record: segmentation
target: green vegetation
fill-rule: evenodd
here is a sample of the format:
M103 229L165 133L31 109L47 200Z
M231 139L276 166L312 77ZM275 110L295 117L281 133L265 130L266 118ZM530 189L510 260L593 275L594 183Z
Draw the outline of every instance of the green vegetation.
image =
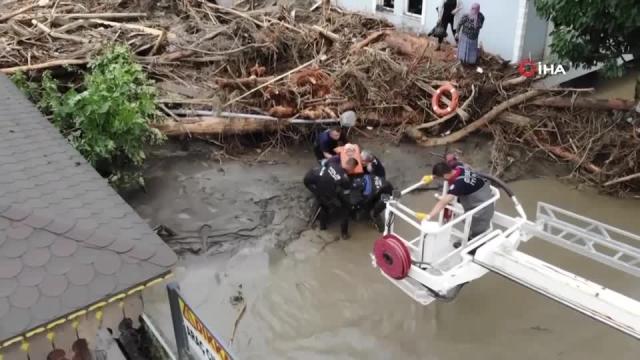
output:
M536 0L535 5L540 15L554 23L551 48L552 52L562 61L568 61L574 65L589 67L601 63L605 63L604 72L610 76L621 76L625 69L617 63L623 54L632 54L636 60L640 59L640 7L637 0ZM640 85L637 90L636 97L640 99Z
M90 64L89 70L80 89L70 89L63 94L58 90L62 87L48 72L44 73L40 84L30 83L22 73L15 74L12 81L34 100L43 112L52 116L52 121L73 146L105 177L118 188L135 183L144 185L140 170L145 158L144 147L148 144L158 144L164 139L160 132L150 126L155 114L154 89L140 66L133 61L128 49L123 46L114 46L105 51L103 55Z

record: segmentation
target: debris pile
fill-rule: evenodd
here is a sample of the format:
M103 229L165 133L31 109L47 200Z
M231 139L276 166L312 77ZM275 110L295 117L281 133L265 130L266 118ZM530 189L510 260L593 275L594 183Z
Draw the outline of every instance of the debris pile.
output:
M640 192L639 137L640 117L632 102L591 100L579 89L531 89L531 81L520 76L515 68L499 57L483 52L478 67L461 66L456 60L454 46L445 46L437 52L435 39L398 31L384 20L346 12L324 2L308 5L247 0L228 8L206 0L169 1L74 1L11 1L0 19L0 71L10 74L23 70L36 77L44 69L50 69L73 85L75 67L84 65L108 43L126 43L156 83L160 95L157 101L167 120L159 129L169 135L201 137L265 132L290 133L292 123L316 124L334 121L346 110L356 110L359 126L380 126L380 132L398 141L406 136L425 146L449 144L488 127L495 137L494 170L500 174L511 164L535 153L546 153L550 157L573 164L576 174L612 193ZM450 115L439 117L432 112L431 99L437 88L448 81L460 91L460 107Z

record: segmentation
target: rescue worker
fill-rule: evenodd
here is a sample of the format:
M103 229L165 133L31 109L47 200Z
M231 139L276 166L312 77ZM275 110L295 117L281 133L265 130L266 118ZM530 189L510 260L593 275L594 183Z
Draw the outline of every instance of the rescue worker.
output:
M349 158L344 169L339 162L328 162L323 166L313 168L304 176L304 184L314 195L318 201L320 206L320 212L318 216L321 230L326 230L329 216L330 213L336 214L340 220L341 230L341 235L343 239L349 238L348 230L351 205L350 197L351 187L351 181L347 175L347 171L351 171L358 165L357 160Z
M322 132L317 136L314 146L314 153L317 160L321 162L332 157L336 155L335 148L339 146L344 140L343 133L339 127L335 127L326 130Z
M369 219L375 224L379 232L384 232L384 219L380 216L387 206L384 200L384 195L392 195L393 189L392 185L382 177L368 174L367 174L353 181L354 185L354 192L351 194L358 194L354 197L359 198L355 206L355 210L364 212Z
M455 153L449 153L445 155L445 162L452 168L460 167L464 167L465 165L460 161Z
M448 194L442 197L433 208L430 213L426 215L426 220L433 219L451 202L457 197L459 202L466 212L470 211L474 209L490 199L492 195L489 181L487 181L467 167L460 166L454 167L450 166L447 162L440 162L433 166L432 174L435 178L444 179L449 184ZM485 232L490 228L491 222L494 212L494 204L492 203L473 215L472 220L469 238L471 240ZM459 247L460 243L454 244L454 246Z
M364 149L361 153L362 164L366 173L371 175L378 176L382 178L386 178L386 172L384 167L381 161L370 152Z

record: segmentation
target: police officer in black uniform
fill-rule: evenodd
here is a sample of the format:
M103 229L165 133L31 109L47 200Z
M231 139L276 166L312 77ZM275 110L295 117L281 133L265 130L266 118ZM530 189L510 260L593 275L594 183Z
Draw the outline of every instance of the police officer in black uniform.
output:
M304 185L314 194L320 205L320 212L318 216L321 230L326 230L329 213L335 213L340 220L341 226L341 235L343 239L349 238L348 232L350 212L352 206L351 202L351 188L352 184L347 172L353 171L358 165L357 159L348 159L344 169L339 162L326 162L324 166L314 168L308 172L304 178Z

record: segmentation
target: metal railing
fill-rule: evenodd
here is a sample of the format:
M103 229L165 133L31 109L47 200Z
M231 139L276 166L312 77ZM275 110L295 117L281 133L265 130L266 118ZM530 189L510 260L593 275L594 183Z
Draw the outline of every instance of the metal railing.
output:
M495 231L491 228L471 241L468 240L474 215L489 206L496 203L500 196L499 190L492 186L492 197L477 207L467 212L461 212L454 206L448 204L447 209L453 211L456 216L450 221L443 224L443 218L440 214L437 230L427 232L417 220L419 213L400 203L398 199L392 199L387 202L386 213L386 219L390 218L392 214L403 220L414 228L418 230L419 235L411 240L407 240L395 232L394 220L387 224L386 232L395 234L402 240L409 249L412 254L412 261L421 265L426 265L430 267L434 267L457 255L470 251L496 236ZM431 264L424 263L424 255L425 239L427 235L436 235L445 231L449 231L454 240L460 240L461 246ZM402 195L407 194L423 185L423 183L418 183L402 191ZM507 233L511 233L519 228L521 221L509 228ZM447 195L447 186L444 184L442 196ZM462 225L464 230L460 231L455 228L458 225Z

